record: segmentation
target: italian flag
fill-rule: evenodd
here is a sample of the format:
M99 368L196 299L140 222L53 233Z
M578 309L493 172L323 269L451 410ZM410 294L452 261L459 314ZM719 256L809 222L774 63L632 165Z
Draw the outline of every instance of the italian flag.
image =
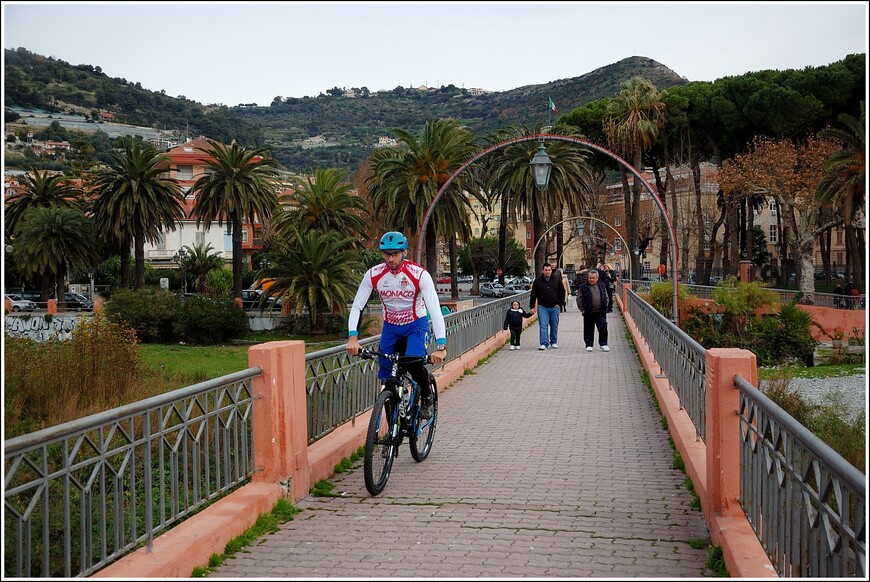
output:
M553 98L549 98L549 107L553 112L557 112L557 109L552 99Z

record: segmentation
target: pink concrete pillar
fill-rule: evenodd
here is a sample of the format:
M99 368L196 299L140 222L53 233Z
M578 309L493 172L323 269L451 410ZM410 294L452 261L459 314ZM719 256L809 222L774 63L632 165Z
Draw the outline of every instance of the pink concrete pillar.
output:
M254 405L254 431L255 465L263 469L254 474L253 482L279 483L289 481L289 490L292 501L298 500L306 494L310 487L310 469L308 455L307 399L305 365L305 342L297 340L268 342L251 347L248 352L250 366L261 366L264 372L252 381L254 396L259 398Z
M713 348L706 351L706 436L707 458L707 481L710 500L710 511L715 515L726 517L742 515L742 509L738 503L740 478L740 428L737 413L739 409L739 391L734 385L734 375L739 374L754 385L758 385L755 354L747 350L732 348Z
M632 284L630 282L626 282L624 283L623 284L623 290L622 301L623 309L627 304L627 299L629 290L632 288Z
M745 283L750 282L754 279L754 272L755 270L752 261L747 260L743 260L739 262L740 281Z

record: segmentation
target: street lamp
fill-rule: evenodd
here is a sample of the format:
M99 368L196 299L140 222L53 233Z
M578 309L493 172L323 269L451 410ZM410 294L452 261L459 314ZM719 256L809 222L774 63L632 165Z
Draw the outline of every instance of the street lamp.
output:
M529 164L532 168L534 173L535 183L539 191L543 191L547 188L552 168L552 163L546 151L543 141L541 141L535 154Z

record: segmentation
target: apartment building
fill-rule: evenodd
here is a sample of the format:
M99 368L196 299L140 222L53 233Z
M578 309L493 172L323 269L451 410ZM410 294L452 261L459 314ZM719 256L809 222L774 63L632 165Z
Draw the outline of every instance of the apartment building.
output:
M207 164L212 158L206 153L209 147L207 139L201 136L166 151L170 159L167 176L177 180L185 196L184 203L185 218L176 225L176 230L162 233L155 244L145 243L145 258L156 267L165 268L177 268L179 252L184 246L191 247L200 244L211 245L213 252L219 253L226 262L232 262L232 226L225 223L222 227L214 223L207 229L203 226L197 227L192 211L196 200L192 191L193 183L207 173ZM262 234L263 225L259 222L242 224L242 249L249 268L253 268L252 259L254 254L264 249Z

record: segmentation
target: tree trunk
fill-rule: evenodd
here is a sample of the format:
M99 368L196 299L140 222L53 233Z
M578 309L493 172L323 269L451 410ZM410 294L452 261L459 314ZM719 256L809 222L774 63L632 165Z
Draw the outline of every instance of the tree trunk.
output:
M120 244L120 264L121 286L122 289L129 289L131 285L130 253L130 245L128 240L123 240Z
M698 245L696 255L696 275L695 280L697 284L709 285L710 267L710 258L704 248L705 240L711 240L707 234L705 225L702 201L700 161L696 155L693 155L690 162L693 182L693 186L695 197L695 218L697 226L698 240Z
M64 262L60 262L56 270L56 293L57 307L59 311L65 311L67 307L65 296L65 284L66 266Z
M457 259L458 249L457 251L456 237L451 234L449 238L449 255L451 279L451 299L455 300L459 300L458 284L457 277L458 279Z
M425 248L426 263L425 267L433 277L437 277L437 237L435 225L433 224L434 220L433 219L427 227L425 237Z
M504 271L506 267L506 237L508 206L508 201L503 193L501 201L500 218L498 233L498 267Z
M144 251L145 235L143 226L137 225L135 228L134 240L135 260L135 289L141 289L145 287L145 256Z
M242 239L242 221L238 215L233 215L231 219L232 225L232 232L231 236L233 252L232 262L233 280L233 298L242 298L242 262L243 258ZM314 316L316 319L316 309Z

